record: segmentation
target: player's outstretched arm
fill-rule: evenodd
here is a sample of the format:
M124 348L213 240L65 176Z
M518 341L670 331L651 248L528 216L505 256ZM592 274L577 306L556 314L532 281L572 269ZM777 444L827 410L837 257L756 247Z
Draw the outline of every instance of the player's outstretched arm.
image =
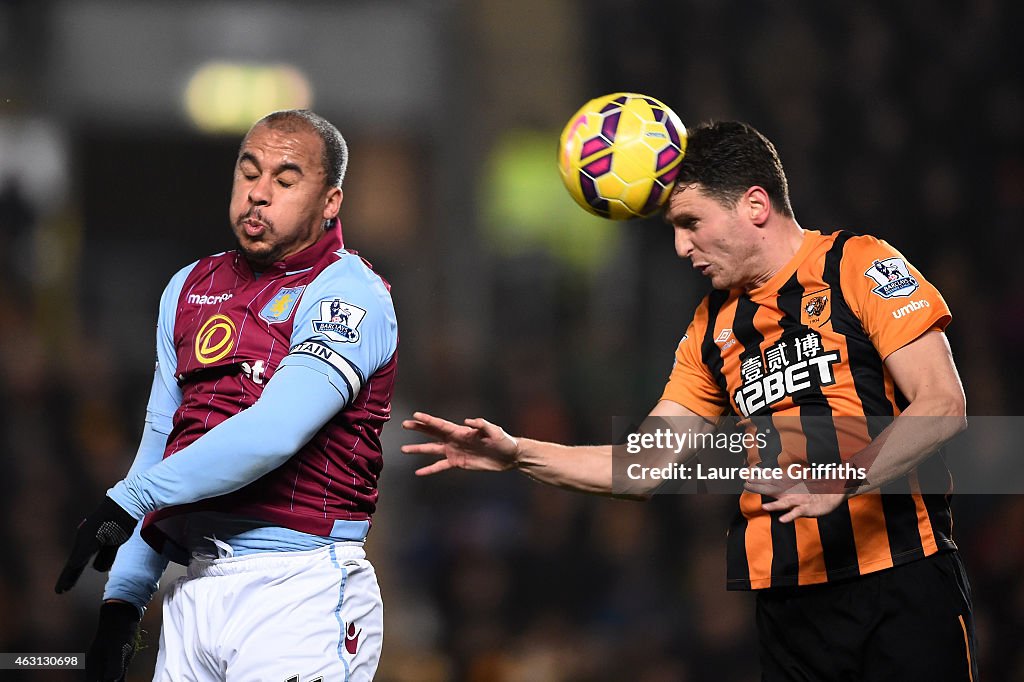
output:
M480 418L465 419L462 425L421 412L415 412L412 419L403 421L403 428L421 433L431 438L433 442L402 446L403 453L440 457L436 461L417 470L417 475L429 475L452 469L462 469L478 471L501 471L517 468L536 480L561 487L592 493L610 493L612 484L612 446L581 446L573 447L509 436L501 427Z
M421 412L415 412L412 419L403 420L403 428L431 437L432 442L402 446L403 453L438 457L437 461L417 469L417 475L430 475L453 469L481 471L501 471L517 469L534 479L551 485L589 493L643 495L652 492L646 489L623 491L613 490L612 445L590 446L571 446L510 436L501 427L481 418L465 419L462 425ZM649 418L675 417L692 420L692 430L712 429L710 424L686 408L673 402L662 400L650 413ZM684 451L670 454L673 460L685 460L693 452Z

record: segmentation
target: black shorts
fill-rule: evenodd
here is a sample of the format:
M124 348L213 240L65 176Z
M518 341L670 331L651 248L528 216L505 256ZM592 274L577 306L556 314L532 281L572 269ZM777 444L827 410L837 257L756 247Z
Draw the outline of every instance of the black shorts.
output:
M896 567L833 584L762 590L757 594L757 621L763 682L883 682L888 681L979 682L970 591L970 586L957 552L945 552Z

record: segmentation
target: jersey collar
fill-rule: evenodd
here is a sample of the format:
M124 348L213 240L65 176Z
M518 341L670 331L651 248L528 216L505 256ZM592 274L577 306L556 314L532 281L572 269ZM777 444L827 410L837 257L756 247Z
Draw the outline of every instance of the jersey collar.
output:
M790 260L764 284L745 293L752 299L756 300L775 295L797 270L802 263L807 259L815 246L818 242L821 235L820 231L814 230L804 230L802 243L798 250Z
M271 265L261 271L260 276L276 276L288 272L293 272L305 270L314 266L329 254L344 248L342 231L340 219L335 218L319 239L314 244ZM235 264L236 270L252 272L251 267L240 250L235 253Z

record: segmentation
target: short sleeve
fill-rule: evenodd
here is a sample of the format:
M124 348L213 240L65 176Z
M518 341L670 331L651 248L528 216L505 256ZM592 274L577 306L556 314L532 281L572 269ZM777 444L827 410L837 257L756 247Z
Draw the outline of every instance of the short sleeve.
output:
M944 330L952 318L950 310L939 292L900 252L884 241L870 236L859 236L850 239L845 246L842 263L841 280L843 295L883 360L892 353L912 342L931 329Z
M673 367L661 399L671 401L686 407L701 417L718 417L727 410L727 398L714 380L702 358L701 346L707 327L707 298L698 307L691 322L677 347Z
M291 340L291 348L281 365L302 365L324 372L336 387L351 399L356 397L367 380L395 354L398 340L396 315L388 286L357 256L345 252L341 260L328 267L308 285L297 308Z

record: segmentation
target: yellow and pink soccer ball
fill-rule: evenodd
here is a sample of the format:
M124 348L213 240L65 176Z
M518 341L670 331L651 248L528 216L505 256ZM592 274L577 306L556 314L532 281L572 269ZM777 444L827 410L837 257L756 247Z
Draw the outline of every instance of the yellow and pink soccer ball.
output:
M660 209L670 193L686 148L686 129L677 115L659 100L642 94L619 92L592 99L577 111L565 126L560 138L558 164L563 182L572 197L579 205L592 214L615 220L648 216Z

